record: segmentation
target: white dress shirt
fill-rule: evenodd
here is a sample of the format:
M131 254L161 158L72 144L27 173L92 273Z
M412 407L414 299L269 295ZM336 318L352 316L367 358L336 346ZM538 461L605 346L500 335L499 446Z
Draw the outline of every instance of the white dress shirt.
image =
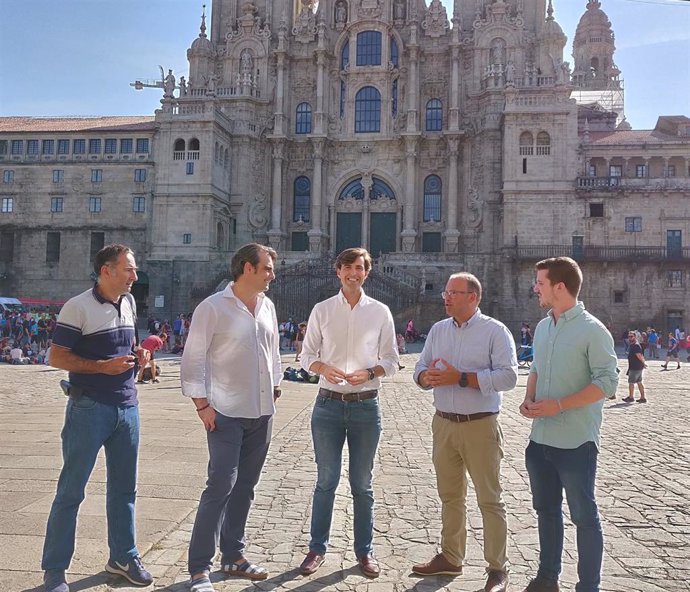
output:
M491 317L483 315L478 308L476 313L467 321L458 326L453 318L448 318L434 324L429 332L422 352L415 368L414 379L419 385L419 374L431 367L432 360L443 358L461 372L476 372L479 388L460 387L459 384L437 387L433 389L435 408L440 411L459 414L471 414L483 412L498 412L501 406L503 392L514 388L518 379L516 352L512 335L504 325ZM443 368L442 362L438 362L436 367Z
M397 371L399 358L394 324L391 312L386 305L369 297L363 291L357 303L352 309L341 291L336 295L315 305L309 318L300 358L302 368L308 370L314 362L322 362L348 373L381 365L387 376L391 376ZM379 377L356 386L346 383L333 385L321 375L319 385L324 388L343 393L350 393L378 389L380 385Z
M195 309L181 362L181 382L183 394L188 397L206 398L216 411L228 417L245 418L256 418L274 413L273 388L279 385L282 376L277 319L273 303L263 294L259 294L254 316L233 291L233 282L226 289L207 298Z

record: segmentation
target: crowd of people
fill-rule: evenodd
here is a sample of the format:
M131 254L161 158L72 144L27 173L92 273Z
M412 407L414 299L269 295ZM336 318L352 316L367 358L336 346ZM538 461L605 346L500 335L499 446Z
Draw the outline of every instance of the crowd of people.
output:
M46 363L48 349L51 343L56 324L56 315L46 312L28 312L6 311L0 318L0 361L12 364L42 364Z

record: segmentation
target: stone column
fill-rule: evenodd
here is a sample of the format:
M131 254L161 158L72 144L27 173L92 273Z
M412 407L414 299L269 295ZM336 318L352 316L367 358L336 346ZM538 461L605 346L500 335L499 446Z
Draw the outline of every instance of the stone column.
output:
M449 130L454 131L459 129L459 68L460 52L459 29L459 22L454 24L451 45L451 71L450 94L449 125Z
M285 133L284 128L285 120L283 108L284 106L284 91L285 53L278 51L277 56L276 94L274 120L274 133L277 135L282 135Z
M325 138L312 138L312 142L314 153L314 164L310 215L311 219L311 228L308 232L309 242L309 251L314 252L321 253L323 250L322 238L323 234L321 226L322 222L323 195L322 182L323 156L323 151L325 144Z
M318 27L318 46L316 52L317 67L316 82L316 108L314 114L314 129L313 133L318 134L323 134L324 112L324 97L325 75L326 52L325 31L326 27L324 22L320 21Z
M362 204L362 215L361 238L361 245L368 250L369 246L369 221L370 199L371 189L373 185L373 180L370 174L365 173L362 178L361 182L364 190L364 198Z
M414 252L415 240L417 233L414 226L416 209L415 204L416 178L416 150L418 139L416 136L405 136L406 162L406 184L405 205L403 213L403 230L401 234L403 252Z
M418 65L419 47L417 44L417 27L415 23L410 24L410 43L408 44L409 54L409 68L408 89L407 130L409 132L416 132L418 129L418 97L419 93L418 84Z
M274 139L273 150L273 168L271 210L271 227L268 233L269 243L275 250L279 249L283 233L281 229L282 201L282 166L284 157L285 145L285 140L281 138Z
M449 168L448 179L448 186L446 192L448 206L447 209L447 218L446 229L444 233L445 241L445 252L449 252L454 253L458 252L458 245L460 233L457 228L457 220L459 195L458 176L458 160L459 138L455 137L447 137L448 147Z

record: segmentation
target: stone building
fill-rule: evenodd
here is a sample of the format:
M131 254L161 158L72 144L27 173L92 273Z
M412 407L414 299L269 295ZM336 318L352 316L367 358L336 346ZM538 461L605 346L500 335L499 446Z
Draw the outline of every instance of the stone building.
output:
M451 16L438 0L367 0L213 0L209 35L203 15L199 34L188 49L189 78L176 80L172 72L161 83L165 92L154 118L84 121L0 118L0 166L17 180L3 185L0 223L1 286L6 295L66 297L88 281L89 256L103 231L106 239L134 243L144 275L138 295L141 308L167 316L189 309L223 280L231 251L250 239L273 245L281 254L275 289L280 310L286 313L333 288L311 289L303 277L327 271L324 262L346 246L365 245L378 260L373 280L391 293L415 294L414 305L393 303L400 317L414 315L426 326L441 314L439 293L451 271L470 270L486 285L483 309L515 327L542 316L531 293L534 261L549 254L571 254L581 261L588 276L583 297L591 310L613 325L687 322L690 306L687 299L690 135L687 117L662 117L653 131L632 131L624 118L622 80L615 64L613 28L597 0L588 0L575 36L573 69L563 57L567 39L556 21L551 0L456 0ZM97 196L88 170L101 168L105 179L99 215L85 208ZM104 149L79 160L72 147L75 140L102 142ZM149 140L147 153L122 153L122 141ZM76 205L68 214L51 211L54 196ZM48 261L48 253L60 233L61 262ZM56 189L49 175L64 165L66 181ZM145 199L144 211L133 211L137 198ZM135 181L135 171L144 169L145 181ZM56 150L61 141L70 148L63 154ZM41 152L52 140L54 152Z

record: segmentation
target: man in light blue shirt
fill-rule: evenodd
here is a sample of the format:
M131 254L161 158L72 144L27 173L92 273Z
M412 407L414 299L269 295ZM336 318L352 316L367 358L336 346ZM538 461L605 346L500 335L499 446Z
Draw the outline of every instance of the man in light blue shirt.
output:
M533 346L534 357L527 383L525 399L520 407L521 414L534 420L526 455L526 466L529 474L534 508L537 513L540 544L540 561L538 573L524 592L558 592L564 531L562 509L562 494L564 489L572 518L577 530L578 578L576 592L599 592L603 545L603 538L595 496L595 479L604 398L615 393L618 379L617 360L612 336L601 322L585 310L584 304L577 300L582 282L582 274L577 262L565 256L543 260L536 264L537 277L534 289L543 308L550 308L547 317L536 326Z
M517 380L517 360L513 336L502 323L481 313L479 306L482 290L479 280L470 273L458 273L451 276L442 295L449 318L436 323L428 334L423 351L415 369L414 379L424 389L433 389L436 412L432 422L433 442L433 458L442 510L441 552L428 562L413 566L413 572L419 575L460 575L466 552L466 512L467 474L472 479L483 522L484 556L488 565L485 592L505 592L507 585L507 522L500 481L500 464L503 457L503 438L498 418L503 392L515 387Z

